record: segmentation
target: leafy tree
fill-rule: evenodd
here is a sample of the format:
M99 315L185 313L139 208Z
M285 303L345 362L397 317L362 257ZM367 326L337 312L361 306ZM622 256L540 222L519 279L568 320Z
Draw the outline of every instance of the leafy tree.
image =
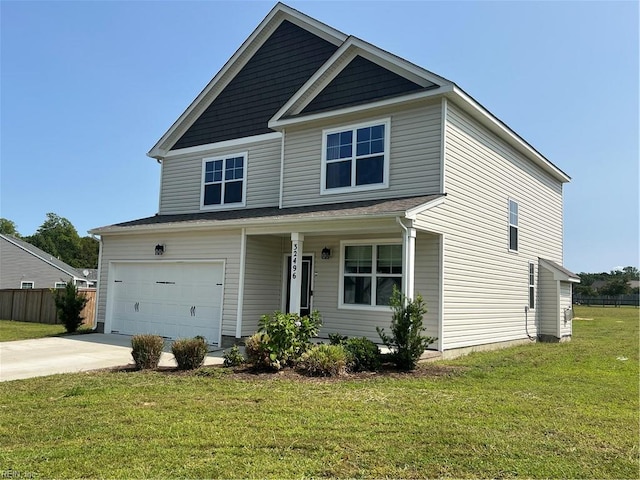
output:
M79 268L97 268L99 252L99 242L95 239L89 236L80 238L80 248L76 257Z
M12 221L8 219L0 217L0 234L6 234L15 236L20 238L20 236L17 230L17 225Z
M607 283L604 287L600 288L600 293L604 295L616 296L625 294L629 292L630 288L625 278L616 278Z

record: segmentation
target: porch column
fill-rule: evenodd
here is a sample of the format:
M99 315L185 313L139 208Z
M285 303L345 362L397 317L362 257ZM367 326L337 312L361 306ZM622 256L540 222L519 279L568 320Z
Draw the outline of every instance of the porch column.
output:
M416 230L417 229L409 227L406 231L405 242L405 264L406 272L405 277L406 281L405 292L405 296L413 300L414 299L415 273L415 252Z
M291 239L292 248L291 253L291 268L289 273L290 277L290 290L289 294L290 300L289 311L292 313L300 314L301 287L302 271L302 258L304 235L297 232L291 232Z

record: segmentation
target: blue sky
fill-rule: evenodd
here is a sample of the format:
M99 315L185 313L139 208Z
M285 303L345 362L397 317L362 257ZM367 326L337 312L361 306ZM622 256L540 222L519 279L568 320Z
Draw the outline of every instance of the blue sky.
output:
M51 211L69 219L83 236L91 228L152 215L157 212L160 167L145 155L273 7L275 2L170 1L126 2L14 2L1 0L0 5L1 56L0 139L0 215L15 221L21 235L33 234ZM293 2L287 4L348 34L354 35L452 80L512 128L574 179L565 188L565 222L564 263L570 270L596 272L639 263L638 28L639 2L374 2Z

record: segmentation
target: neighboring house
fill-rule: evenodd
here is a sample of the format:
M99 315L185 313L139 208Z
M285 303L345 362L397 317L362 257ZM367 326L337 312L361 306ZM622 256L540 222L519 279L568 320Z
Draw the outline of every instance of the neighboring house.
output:
M563 185L571 178L455 84L353 36L348 36L279 2L148 154L162 165L159 214L90 231L101 236L98 324L104 331L131 334L147 332L174 338L198 335L225 346L255 332L261 315L278 309L304 314L317 308L323 316L322 338L333 332L379 340L375 326L388 327L390 319L389 297L395 285L410 298L420 293L427 303L426 334L439 338L433 347L449 357L474 349L508 345L536 337L558 340L571 337L571 287L579 278L563 268Z
M69 281L80 287L85 287L89 284L76 269L36 247L22 240L10 235L0 234L0 289L39 288L62 288Z
M76 269L81 278L83 278L86 282L88 287L97 288L98 274L98 269L90 268Z

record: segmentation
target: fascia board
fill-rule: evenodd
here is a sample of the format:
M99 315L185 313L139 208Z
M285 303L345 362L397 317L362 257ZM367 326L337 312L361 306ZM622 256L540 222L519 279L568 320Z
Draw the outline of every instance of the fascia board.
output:
M540 264L546 269L552 273L554 277L554 280L559 281L563 281L573 283L581 283L580 277L570 277L565 273L559 270L552 264L551 264L544 259L540 258Z
M455 84L453 90L447 95L453 102L461 107L493 132L499 135L502 139L522 153L530 159L536 164L562 182L567 183L571 182L571 177L557 167L534 148L514 131L469 95Z
M257 135L202 145L180 149L172 150L164 156L165 159L196 154L203 154L212 151L245 146L267 141L274 140L282 138L282 132L272 132L270 133Z
M43 257L35 252L23 247L23 246L13 241L9 238L3 235L0 236L7 241L20 249L25 252L37 258L58 270L70 276L74 279L81 279L77 276L77 272L73 272L66 270Z
M281 108L269 121L269 126L278 124L287 115L298 115L348 64L355 56L359 55L424 87L434 84L440 86L454 85L453 83L405 60L381 49L356 37L350 36L343 44L325 63ZM342 63L341 68L334 68L337 63Z
M453 85L445 85L431 90L423 91L394 98L382 100L360 105L347 107L339 109L300 116L280 119L275 122L274 117L270 120L268 125L270 129L278 130L293 125L298 125L316 121L334 118L355 113L359 113L386 107L407 104L442 95L452 91Z
M446 196L442 195L441 197L435 199L413 208L409 209L405 212L405 217L411 220L415 220L418 215L424 212L444 203Z
M171 147L169 143L171 139L184 133L244 66L270 35L284 20L288 20L336 45L343 43L347 36L335 29L301 13L279 2L274 7L233 55L169 129L151 149L146 156L160 160L166 156Z

